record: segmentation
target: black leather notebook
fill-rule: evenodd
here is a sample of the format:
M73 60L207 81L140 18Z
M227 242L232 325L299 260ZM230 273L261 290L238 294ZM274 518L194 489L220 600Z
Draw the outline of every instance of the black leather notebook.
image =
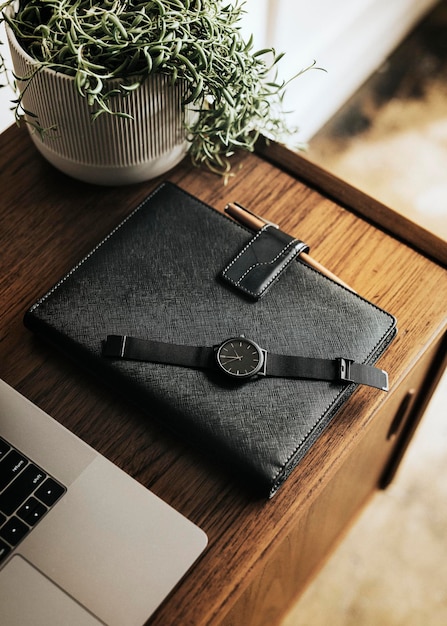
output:
M253 241L254 233L168 182L157 189L25 314L25 325L110 384L119 385L124 393L181 436L240 472L268 497L273 495L359 384L351 381L349 370L380 371L372 367L396 333L395 317L304 264L298 256L284 260L283 267L263 282L262 297L255 298L224 278L226 271ZM252 340L263 350L253 355L258 368L260 358L266 371L257 371L253 377L238 368L243 358L237 340L242 337ZM269 266L270 260L256 263L260 271ZM218 347L228 339L235 339L222 348L218 363ZM318 380L319 372L330 373L327 380ZM306 247L300 242L296 243L297 253ZM160 357L151 358L151 346Z

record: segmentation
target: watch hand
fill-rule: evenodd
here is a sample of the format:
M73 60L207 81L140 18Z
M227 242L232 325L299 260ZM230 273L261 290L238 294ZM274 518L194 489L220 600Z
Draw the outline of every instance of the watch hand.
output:
M234 352L235 356L235 358L241 359L243 357L238 354L236 349L233 343L230 343L231 347Z

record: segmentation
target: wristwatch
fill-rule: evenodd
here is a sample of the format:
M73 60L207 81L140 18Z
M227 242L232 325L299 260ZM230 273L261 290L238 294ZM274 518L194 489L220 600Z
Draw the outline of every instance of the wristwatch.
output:
M268 352L255 342L242 335L224 340L220 345L204 347L175 344L138 338L125 335L108 335L103 344L102 353L104 357L161 363L194 368L213 368L234 380L245 380L258 376L298 378L333 381L346 384L357 383L388 391L388 377L386 372L373 366L357 363L350 359L341 357L333 359L314 358L298 356L284 355Z

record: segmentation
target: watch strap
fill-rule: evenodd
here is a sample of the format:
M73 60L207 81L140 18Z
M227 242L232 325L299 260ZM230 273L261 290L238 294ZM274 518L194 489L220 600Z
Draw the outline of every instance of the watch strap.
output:
M326 359L266 353L266 364L264 370L266 376L293 378L300 378L361 384L388 391L388 377L386 372L382 370L369 365L360 364L346 358ZM103 356L132 360L161 363L194 368L207 368L212 366L213 360L214 348L174 344L138 338L125 335L108 335L104 343L102 352Z
M213 354L213 349L209 347L203 347L174 344L138 338L125 335L108 335L103 345L102 352L103 356L112 357L130 360L135 360L160 363L199 368L205 368L210 366L210 360Z
M313 379L362 384L386 391L388 390L388 376L386 372L378 368L368 365L358 363L346 358L326 359L274 354L268 352L265 374L270 376Z

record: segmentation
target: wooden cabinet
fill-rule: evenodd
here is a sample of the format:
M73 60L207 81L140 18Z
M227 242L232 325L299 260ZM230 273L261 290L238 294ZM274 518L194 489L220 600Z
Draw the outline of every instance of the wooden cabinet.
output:
M271 501L256 499L248 492L229 468L218 467L204 452L195 450L164 430L150 414L135 408L129 400L106 388L48 345L44 345L22 326L23 312L162 180L158 179L131 187L101 188L79 183L58 173L38 155L24 130L9 128L0 138L0 238L2 271L0 275L0 377L13 386L204 529L210 538L207 551L152 618L150 624L258 626L274 624L284 613L375 489L387 483L419 420L442 370L446 346L447 273L441 264L381 229L372 217L362 218L346 200L336 199L258 155L242 155L237 162L236 173L226 184L214 175L194 169L186 161L165 177L222 211L228 201L235 201L271 220L311 245L311 254L362 295L397 316L399 334L379 362L390 373L390 392L359 388Z
M358 512L375 490L379 487L385 488L392 478L407 444L420 418L432 385L433 363L446 352L445 342L435 341L431 348L424 353L403 381L389 402L380 407L360 434L340 467L335 467L333 473L319 485L311 500L295 517L293 526L270 556L269 560L253 580L246 593L234 606L222 623L226 626L270 626L297 597L333 547L341 538ZM399 419L397 428L396 415ZM391 428L394 434L390 435Z

